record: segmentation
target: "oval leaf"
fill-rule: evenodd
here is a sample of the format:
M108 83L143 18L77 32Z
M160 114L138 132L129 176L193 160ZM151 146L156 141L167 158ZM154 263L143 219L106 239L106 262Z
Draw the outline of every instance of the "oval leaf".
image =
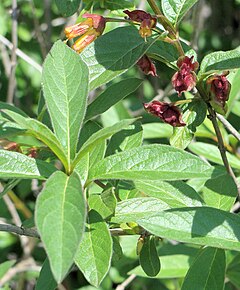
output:
M46 183L45 187L39 195L36 203L35 222L49 258L51 269L54 276L57 282L60 283L67 273L71 266L83 234L86 211L85 202L81 188L80 180L77 174L73 174L69 177L62 172L58 171L51 176Z
M88 282L96 287L98 287L108 271L111 263L112 251L112 239L106 223L103 221L101 216L95 211L91 210L88 217L88 222L84 236L79 248L75 257L75 263L83 273Z
M150 237L145 239L142 249L141 249L139 258L140 264L145 273L150 277L155 277L160 271L161 266L160 264L160 260L157 251L155 243L155 239L154 237Z
M212 173L212 167L197 157L182 150L164 145L148 145L137 148L112 155L98 162L90 169L89 176L89 180L102 179L115 179L138 180L173 180L193 178L210 177Z
M85 114L88 90L88 69L86 65L76 53L61 41L57 41L52 48L45 61L43 69L43 88L44 96L54 130L54 131L65 151L69 164L71 159L73 159L75 155L78 138L82 122Z
M176 240L182 242L204 245L220 248L240 251L240 216L217 209L208 207L200 207L198 208L189 208L173 209L161 212L139 220L137 222L148 231L153 234L160 237Z
M73 0L69 1L63 0L55 0L57 6L61 14L65 16L66 17L70 16L76 12L77 12L78 9L80 5L80 0Z

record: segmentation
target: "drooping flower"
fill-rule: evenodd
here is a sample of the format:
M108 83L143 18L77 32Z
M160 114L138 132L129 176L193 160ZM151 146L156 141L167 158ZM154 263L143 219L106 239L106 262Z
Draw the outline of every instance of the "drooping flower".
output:
M157 76L156 68L154 64L149 57L146 54L144 55L138 60L137 64L138 66L144 74L148 75Z
M173 75L172 79L172 83L174 88L178 93L179 97L184 91L189 91L193 89L195 87L197 79L196 76L195 72L198 68L198 62L193 62L193 56L190 58L186 56L184 56L179 58L177 62L177 66L179 67L179 71L178 71Z
M152 35L152 29L156 27L157 19L157 18L146 12L142 10L135 10L131 11L127 10L122 11L127 14L131 20L141 23L140 25L139 34L144 38L148 37Z
M182 117L182 115L180 110L178 107L171 103L162 102L158 101L151 101L153 102L143 104L144 107L147 112L159 118L166 123L167 123L174 127L179 127L187 125L183 122Z
M214 75L207 79L206 83L207 85L207 89L209 94L210 100L210 102L217 112L222 113L226 113L227 109L226 103L229 98L230 91L231 89L231 85L229 81L227 79L228 72L226 72L221 75Z
M99 36L102 34L105 28L106 23L106 19L100 15L87 13L83 15L84 18L88 18L84 21L69 27L66 27L64 31L67 38L67 40L73 39L73 38L81 36L80 38L76 40L72 47L73 49L79 53L88 45L92 42Z

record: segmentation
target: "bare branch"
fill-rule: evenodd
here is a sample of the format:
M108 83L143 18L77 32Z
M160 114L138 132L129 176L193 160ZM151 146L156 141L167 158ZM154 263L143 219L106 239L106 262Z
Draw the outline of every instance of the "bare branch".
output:
M21 58L37 70L41 73L42 71L42 69L41 65L40 65L31 58L21 50L18 47L16 50L17 57L18 55ZM11 50L13 49L13 44L6 38L4 36L0 35L0 42L2 43Z
M13 45L11 57L11 65L9 81L8 85L7 102L9 103L13 103L14 96L16 85L15 71L16 69L17 56L16 51L18 43L17 26L18 28L17 15L17 0L12 0L12 41Z
M137 276L135 274L131 274L123 283L118 285L116 288L116 290L124 290Z
M21 236L25 236L37 238L39 239L40 237L38 233L35 229L27 229L13 225L7 224L0 224L0 231L14 233Z
M240 135L238 131L226 120L228 119L226 119L221 115L217 113L216 116L218 119L231 134L239 141L240 141Z

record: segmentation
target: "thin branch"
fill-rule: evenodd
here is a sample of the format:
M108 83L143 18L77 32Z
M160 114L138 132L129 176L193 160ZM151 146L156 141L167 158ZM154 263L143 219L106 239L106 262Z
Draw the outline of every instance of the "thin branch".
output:
M17 48L18 42L17 27L18 29L17 14L17 0L12 0L12 41L13 45L11 57L11 65L9 81L8 85L7 102L9 103L13 103L14 96L16 87L16 81L15 74L17 58L16 50Z
M226 120L228 119L226 119L221 115L217 113L216 116L218 119L231 134L239 141L240 141L240 135L238 131Z
M224 146L224 143L220 129L218 125L217 120L216 114L215 112L209 104L208 109L210 116L209 116L212 122L217 138L218 142L218 146L223 162L225 167L227 171L233 179L236 185L238 192L238 197L240 200L240 185L229 163L226 154L226 150Z
M7 224L0 224L0 231L14 233L21 236L25 236L32 237L40 239L40 237L38 233L35 229L27 229L13 225Z
M105 184L98 180L94 180L95 185L96 184L103 189L107 188L106 187Z
M134 274L131 274L123 283L119 284L116 288L116 290L123 290L138 276Z
M21 58L37 70L41 73L42 71L42 69L41 65L40 65L31 58L21 50L18 47L16 50L17 57L18 55ZM13 44L6 38L4 36L0 35L0 42L2 43L11 50L13 49Z
M30 271L35 271L40 272L41 268L40 266L37 266L32 258L29 258L21 261L13 267L9 269L5 275L0 279L0 287L1 287L9 281L19 273Z
M117 236L128 235L126 233L123 229L119 228L111 228L113 229L109 229L111 235L113 236Z

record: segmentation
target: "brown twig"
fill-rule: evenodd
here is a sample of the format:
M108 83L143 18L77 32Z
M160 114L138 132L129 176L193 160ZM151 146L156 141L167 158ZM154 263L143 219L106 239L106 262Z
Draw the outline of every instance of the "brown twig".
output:
M40 237L38 233L35 229L27 229L13 225L7 224L0 224L0 231L14 233L21 236L24 236L37 238L39 239Z
M8 85L7 100L8 103L13 103L15 90L16 88L16 81L15 74L17 58L16 50L17 48L18 42L17 27L18 29L17 14L17 0L12 0L12 16L12 43L13 45L11 57L11 65L9 81Z
M105 184L98 180L94 180L95 185L96 184L103 189L107 188L106 187Z

